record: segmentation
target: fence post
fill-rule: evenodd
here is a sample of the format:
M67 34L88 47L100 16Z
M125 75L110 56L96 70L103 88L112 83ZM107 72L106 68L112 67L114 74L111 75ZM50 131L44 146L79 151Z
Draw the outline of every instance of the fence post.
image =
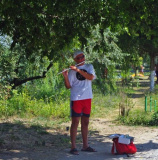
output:
M147 96L145 96L145 113L147 110Z
M150 113L152 109L152 97L150 97Z
M155 102L155 113L157 111L156 104L156 99Z

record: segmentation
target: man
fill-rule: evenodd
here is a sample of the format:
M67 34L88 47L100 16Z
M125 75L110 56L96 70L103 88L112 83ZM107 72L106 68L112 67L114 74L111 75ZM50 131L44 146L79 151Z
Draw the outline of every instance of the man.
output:
M75 66L70 66L70 70L69 74L68 71L63 72L63 74L65 82L65 86L66 88L71 90L71 94L70 98L71 102L70 106L71 108L71 127L70 131L71 143L71 148L70 153L73 154L77 155L79 154L76 148L76 140L77 130L80 119L81 119L81 128L83 144L81 151L96 152L96 150L92 148L88 145L88 128L89 120L91 109L92 89L92 80L96 78L95 73L93 66L94 65L89 64L85 64L85 56L82 51L78 51L74 53L74 57L73 57L76 64Z

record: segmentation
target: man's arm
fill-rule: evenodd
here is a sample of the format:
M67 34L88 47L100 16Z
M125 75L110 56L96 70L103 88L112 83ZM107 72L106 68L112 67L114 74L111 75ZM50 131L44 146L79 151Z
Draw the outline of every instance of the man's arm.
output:
M65 88L66 87L68 89L72 88L71 87L68 77L68 71L66 71L62 73L64 77Z
M93 80L94 76L93 74L88 74L90 73L84 72L84 71L79 69L75 66L70 66L71 69L74 70L79 73L87 79L89 80Z
M94 76L93 74L89 74L89 73L82 71L84 70L77 69L78 74L79 73L87 79L89 80L93 80Z
M68 90L69 89L71 88L68 77L64 77L65 86Z

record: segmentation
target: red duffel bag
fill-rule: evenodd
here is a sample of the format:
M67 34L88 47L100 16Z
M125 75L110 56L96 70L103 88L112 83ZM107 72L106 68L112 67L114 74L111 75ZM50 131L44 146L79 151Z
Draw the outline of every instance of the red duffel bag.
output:
M137 148L136 147L133 143L134 142L130 142L130 144L123 144L118 142L118 136L117 138L113 138L113 145L111 151L112 154L121 154L119 155L124 154L133 154L137 152Z

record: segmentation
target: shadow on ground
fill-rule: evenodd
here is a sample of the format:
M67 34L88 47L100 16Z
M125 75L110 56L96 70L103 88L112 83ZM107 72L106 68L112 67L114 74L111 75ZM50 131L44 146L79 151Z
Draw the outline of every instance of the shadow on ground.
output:
M33 124L29 126L24 123L26 122L19 121L16 123L11 123L7 122L3 123L0 123L0 160L10 160L14 159L19 160L47 160L52 159L54 160L58 158L58 152L60 152L63 148L68 147L69 143L69 137L67 133L62 131L62 132L57 129L52 129L47 127L43 127L40 125Z
M78 160L76 159L85 160L89 159L94 160L115 159L122 157L126 157L126 155L111 155L112 140L107 137L110 135L99 135L99 131L90 131L89 142L90 140L90 146L94 147L98 151L95 153L81 152L80 149L82 148L80 131L78 136L77 145L80 155L74 158L74 155L69 154L70 140L69 142L70 137L66 133L62 133L59 131L53 131L49 128L42 127L38 125L33 125L28 127L24 124L8 123L1 123L0 126L0 160L14 160L12 159L21 160L65 160L69 159L69 160L73 159ZM136 144L138 152L144 152L158 148L158 144L151 141L143 144Z

